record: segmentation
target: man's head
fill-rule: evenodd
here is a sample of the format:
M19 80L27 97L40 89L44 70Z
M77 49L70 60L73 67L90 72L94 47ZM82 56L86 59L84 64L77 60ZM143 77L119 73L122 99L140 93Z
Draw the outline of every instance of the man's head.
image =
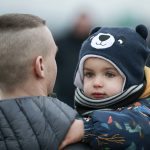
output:
M49 91L52 92L55 81L57 69L55 59L56 50L56 46L50 31L45 24L45 21L40 18L39 17L27 14L8 14L0 16L0 87L2 91L8 92L13 91L19 88L23 88L30 83L30 85L35 91L35 85L39 85L41 90L44 95L48 93ZM31 94L32 96L32 91Z

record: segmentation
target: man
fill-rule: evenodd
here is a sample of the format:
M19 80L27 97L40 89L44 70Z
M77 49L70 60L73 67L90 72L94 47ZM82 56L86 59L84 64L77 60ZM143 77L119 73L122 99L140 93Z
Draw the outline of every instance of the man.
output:
M47 95L51 95L55 82L57 70L55 59L57 48L50 31L46 25L44 20L36 16L25 14L8 14L0 16L0 87L1 91L0 98L0 150L57 150L68 131L72 123L74 122L73 127L78 124L83 127L83 122L75 119L76 113L73 109L56 99L57 98L47 97ZM69 150L78 149L87 149L82 145L73 145L65 149Z

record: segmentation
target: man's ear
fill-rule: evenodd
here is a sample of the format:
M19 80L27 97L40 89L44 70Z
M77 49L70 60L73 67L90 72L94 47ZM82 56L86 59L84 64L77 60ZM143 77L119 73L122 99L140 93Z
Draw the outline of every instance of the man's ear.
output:
M35 75L40 78L44 78L45 76L44 64L43 60L44 61L42 56L38 56L38 58L37 56L34 64L34 67Z

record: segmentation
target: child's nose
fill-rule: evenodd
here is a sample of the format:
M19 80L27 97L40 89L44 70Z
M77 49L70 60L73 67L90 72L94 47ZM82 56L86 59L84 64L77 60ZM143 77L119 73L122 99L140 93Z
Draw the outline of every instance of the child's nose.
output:
M103 87L103 79L99 78L95 78L93 86L95 87L93 88L98 88Z

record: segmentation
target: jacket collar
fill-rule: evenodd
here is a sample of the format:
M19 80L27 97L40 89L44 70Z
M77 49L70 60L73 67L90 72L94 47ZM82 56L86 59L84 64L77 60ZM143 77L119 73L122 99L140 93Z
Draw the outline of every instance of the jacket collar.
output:
M149 96L150 96L150 68L145 66L144 71L145 71L146 83L146 87L143 93L140 97L141 98L145 98Z

